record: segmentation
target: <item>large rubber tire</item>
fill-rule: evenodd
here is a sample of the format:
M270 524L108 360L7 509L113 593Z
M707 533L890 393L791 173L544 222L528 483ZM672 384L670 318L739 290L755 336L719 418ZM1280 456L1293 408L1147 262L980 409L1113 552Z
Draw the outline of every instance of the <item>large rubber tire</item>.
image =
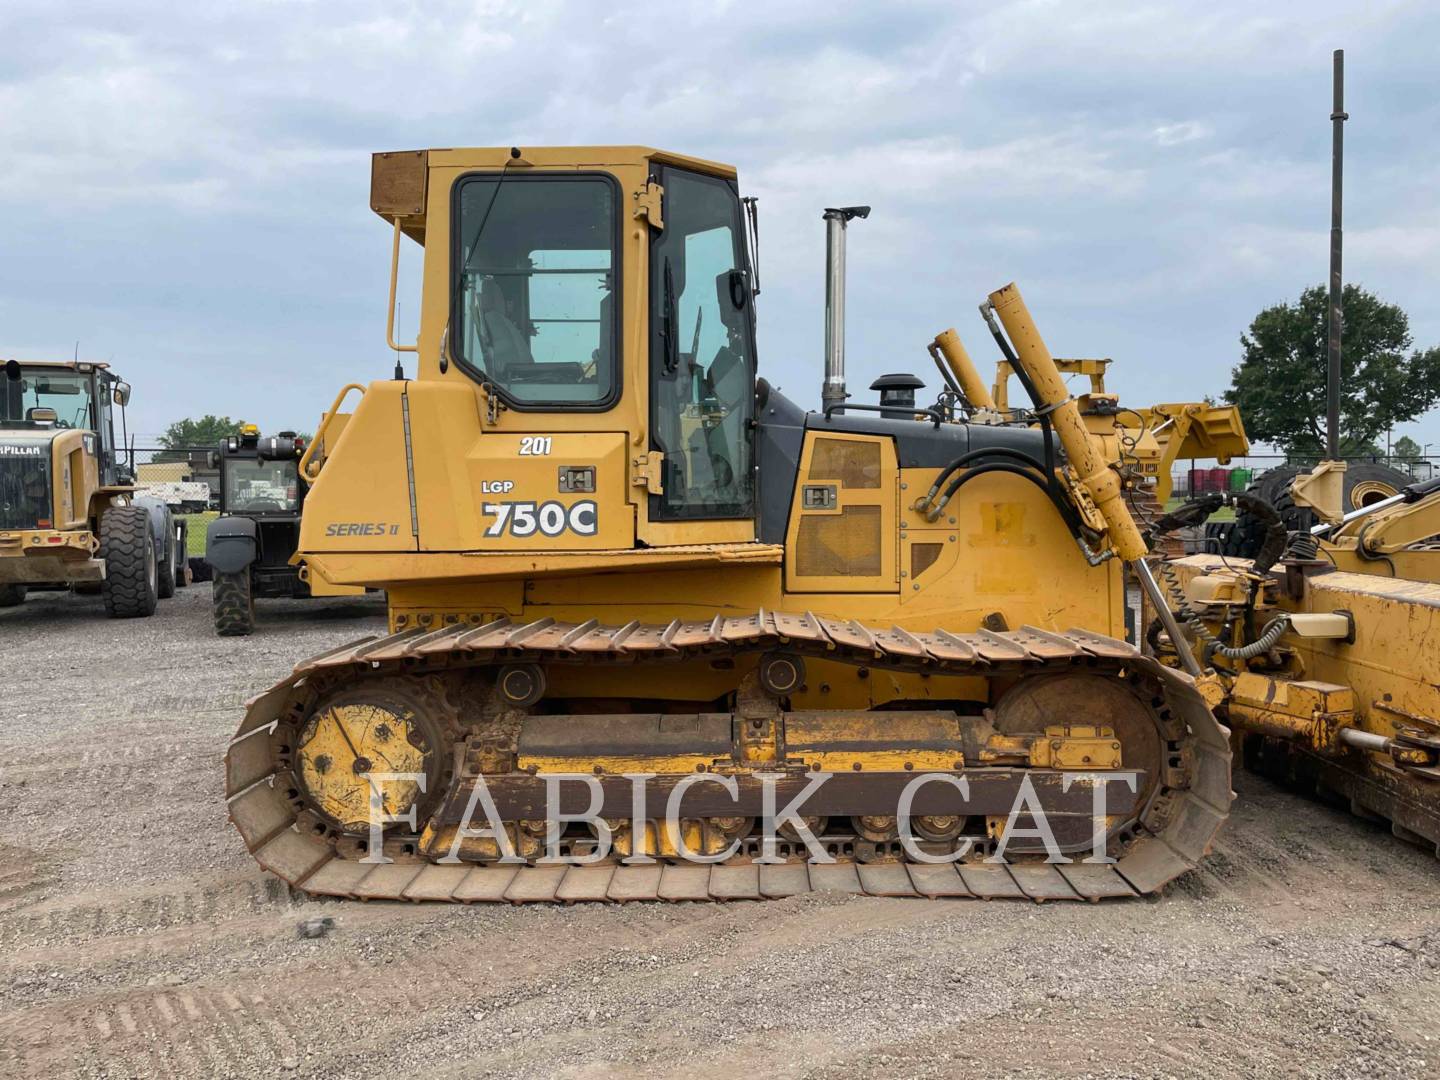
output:
M1413 482L1413 478L1406 473L1382 464L1371 462L1350 463L1345 475L1343 503L1346 512L1362 508L1382 499L1395 495Z
M1413 481L1407 474L1382 464L1370 462L1356 462L1349 465L1345 474L1341 508L1345 512L1362 508L1377 500L1397 493ZM1296 505L1292 493L1293 482L1301 471L1299 467L1286 465L1267 471L1247 488L1247 493L1257 495L1276 509L1289 532L1307 532L1320 521L1313 508ZM1265 526L1242 511L1223 543L1222 554L1252 559L1264 540Z
M164 512L162 535L166 537L166 544L164 550L157 551L158 569L158 584L157 595L160 600L174 597L176 587L175 564L175 529L171 513L168 509Z
M27 587L22 584L6 584L0 586L0 608L16 606L25 600L27 593Z
M251 576L248 568L237 573L215 573L212 586L215 631L220 636L246 636L252 633L254 628L254 604L251 586Z
M100 524L100 556L106 562L106 574L101 590L106 613L113 618L147 617L154 613L159 599L159 565L149 513L143 506L111 506L102 513Z

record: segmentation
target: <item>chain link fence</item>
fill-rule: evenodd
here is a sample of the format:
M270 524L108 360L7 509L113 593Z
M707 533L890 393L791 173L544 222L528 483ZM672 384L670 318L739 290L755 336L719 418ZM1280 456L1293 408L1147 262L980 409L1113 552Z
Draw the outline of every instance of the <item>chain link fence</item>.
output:
M1294 458L1279 454L1271 455L1252 455L1233 459L1227 467L1196 468L1192 462L1187 468L1172 470L1172 498L1182 499L1192 495L1223 491L1242 491L1271 469L1290 466L1308 469L1316 463L1314 459ZM1406 474L1416 481L1428 480L1440 474L1440 456L1413 458L1387 457L1382 455L1346 457L1347 463L1361 462L1382 464Z
M217 518L220 499L220 473L214 447L166 447L158 444L150 446L133 445L123 453L124 464L134 477L138 493L165 502L177 516L188 520L188 555L198 557L204 554L207 523Z

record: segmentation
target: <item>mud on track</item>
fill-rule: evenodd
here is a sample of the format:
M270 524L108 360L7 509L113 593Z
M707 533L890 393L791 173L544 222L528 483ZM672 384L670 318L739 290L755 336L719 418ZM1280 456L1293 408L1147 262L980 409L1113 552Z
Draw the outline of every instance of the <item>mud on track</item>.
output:
M1375 828L1246 776L1214 857L1155 901L1042 905L807 896L765 903L534 907L361 904L304 900L258 870L225 820L220 762L243 699L283 675L295 659L384 628L379 606L363 600L264 603L254 638L219 640L210 634L208 585L185 589L149 620L106 621L97 599L38 593L0 618L0 1076L192 1076L684 1076L703 1072L795 1076L1432 1076L1440 1066L1440 864ZM311 915L334 916L337 928L320 940L300 940L295 926Z

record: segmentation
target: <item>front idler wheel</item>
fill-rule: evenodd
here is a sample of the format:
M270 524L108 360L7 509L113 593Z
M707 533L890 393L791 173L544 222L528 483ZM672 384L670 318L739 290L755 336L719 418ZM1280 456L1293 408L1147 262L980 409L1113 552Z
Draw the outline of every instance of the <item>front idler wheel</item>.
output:
M374 686L345 689L320 699L299 728L295 738L291 766L306 807L341 832L362 836L369 833L372 814L372 793L379 799L378 812L388 818L407 817L413 808L415 824L409 831L418 833L444 793L448 780L449 745L432 696L407 685L378 683ZM399 823L386 822L384 828L399 827Z

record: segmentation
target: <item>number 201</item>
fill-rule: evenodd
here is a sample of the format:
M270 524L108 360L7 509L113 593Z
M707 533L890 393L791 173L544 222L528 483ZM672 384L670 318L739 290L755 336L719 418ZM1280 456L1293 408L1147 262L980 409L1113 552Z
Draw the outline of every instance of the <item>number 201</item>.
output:
M519 456L535 456L550 455L552 447L552 436L523 436L520 441Z

